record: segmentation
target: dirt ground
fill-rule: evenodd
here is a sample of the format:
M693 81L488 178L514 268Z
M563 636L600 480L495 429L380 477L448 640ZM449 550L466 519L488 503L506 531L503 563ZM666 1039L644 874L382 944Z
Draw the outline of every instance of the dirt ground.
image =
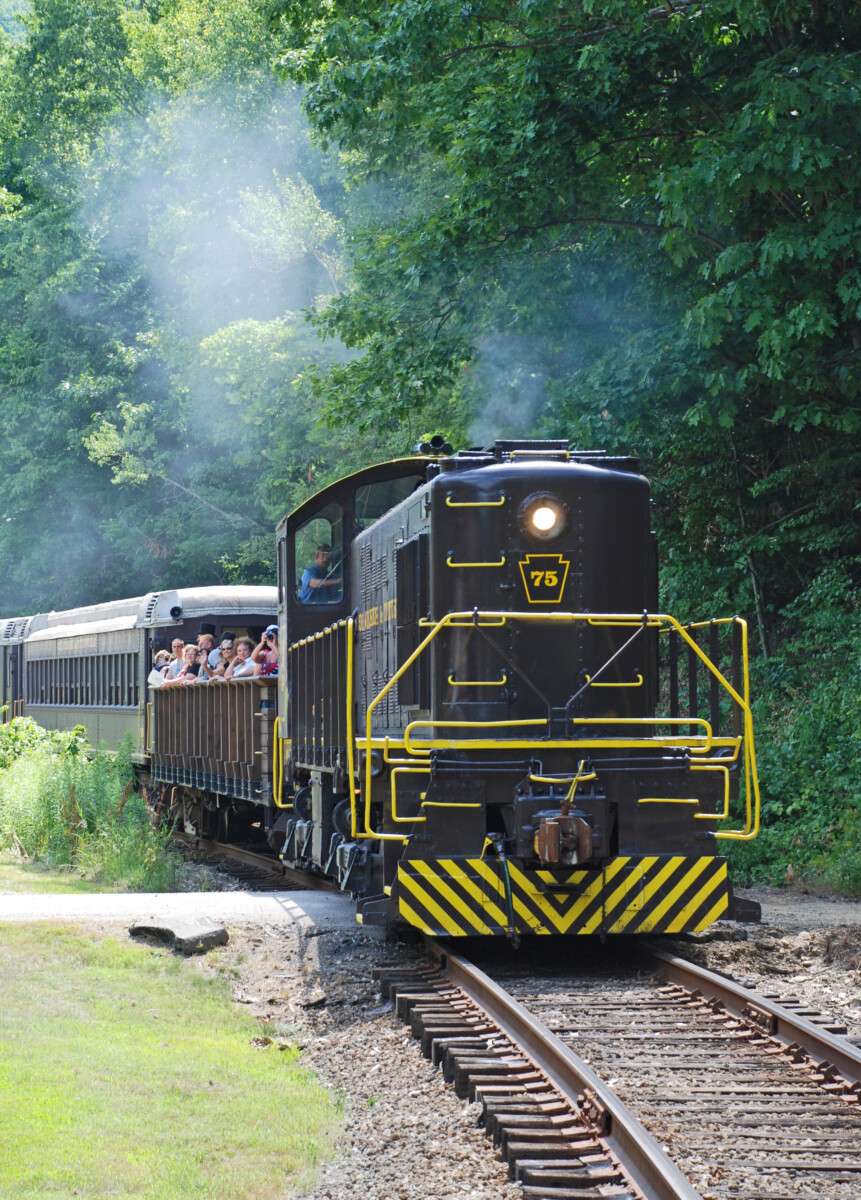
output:
M861 1038L861 901L832 899L769 888L756 888L740 893L762 904L761 924L719 923L699 939L673 941L673 951L767 993L791 993L851 1025L850 1035ZM388 943L357 926L355 932L333 931L306 938L275 929L235 929L220 965L238 973L237 999L247 1003L250 996L253 1010L264 1020L273 1017L274 1009L317 1034L354 1025L379 1005L375 986L368 977L373 966L422 957L421 944Z
M218 968L236 970L236 1000L249 1004L267 1030L285 1029L304 1044L311 1066L345 1099L346 1119L342 1142L334 1159L322 1167L316 1188L306 1200L484 1200L519 1194L475 1125L476 1113L455 1098L419 1054L418 1046L381 1005L369 976L372 966L422 957L421 945L387 944L358 929L302 938L280 930L237 930ZM668 949L731 976L763 993L799 996L810 1007L846 1025L848 1036L861 1040L861 904L763 888L743 893L763 905L761 925L718 924L700 940L676 940Z
M768 888L744 890L742 896L762 903L761 924L720 922L704 935L673 941L676 952L766 990L804 992L811 983L851 1017L854 1009L861 1021L861 901L833 899ZM256 996L262 1003L252 1006L264 1017L273 1004L286 1007L295 1019L312 1016L315 1030L353 1024L359 1014L377 1006L376 990L367 977L373 966L422 957L421 943L387 942L358 926L354 931L332 931L306 936L273 929L236 928L220 965L238 973L245 996Z

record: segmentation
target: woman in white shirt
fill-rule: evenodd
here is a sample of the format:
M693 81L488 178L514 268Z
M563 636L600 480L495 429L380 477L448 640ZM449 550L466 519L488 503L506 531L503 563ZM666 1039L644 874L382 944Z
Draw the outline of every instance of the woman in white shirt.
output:
M224 678L229 679L251 678L259 674L260 666L251 658L251 654L255 647L251 639L242 637L235 641L235 657L225 673Z

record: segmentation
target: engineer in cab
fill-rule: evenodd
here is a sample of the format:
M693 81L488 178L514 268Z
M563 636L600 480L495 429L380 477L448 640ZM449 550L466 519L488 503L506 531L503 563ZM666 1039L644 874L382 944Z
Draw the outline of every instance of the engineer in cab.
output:
M298 597L302 604L313 604L334 603L342 599L342 576L339 569L341 564L336 561L332 562L332 548L328 545L317 545L314 565L307 567L302 573Z

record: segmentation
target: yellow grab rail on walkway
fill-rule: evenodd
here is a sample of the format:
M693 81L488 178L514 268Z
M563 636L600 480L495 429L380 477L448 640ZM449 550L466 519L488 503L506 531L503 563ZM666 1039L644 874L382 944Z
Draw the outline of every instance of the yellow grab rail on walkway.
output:
M409 841L400 834L386 834L371 827L372 796L371 771L366 771L363 788L355 773L356 752L363 753L368 763L372 750L383 750L386 763L397 763L397 768L423 768L432 749L472 750L498 748L526 750L620 748L631 749L689 746L696 760L691 769L709 769L725 771L724 813L695 814L706 819L727 819L729 815L729 787L728 764L737 761L740 750L744 751L745 825L741 830L716 831L716 838L751 841L760 832L760 797L749 697L747 622L735 617L697 623L689 628L736 624L741 632L742 689L740 694L675 618L667 614L619 614L477 611L449 613L437 622L425 618L418 624L429 631L417 648L405 659L366 709L364 737L353 735L354 678L353 623L351 618L347 650L348 768L353 838ZM547 718L478 722L421 720L409 723L402 739L375 738L372 729L373 713L396 684L444 630L472 627L500 627L514 621L528 623L584 623L594 627L639 627L678 634L740 709L744 723L740 737L716 737L709 722L699 717L577 718L577 726L640 727L644 737L604 737L572 739L489 737L415 738L417 728L519 731L527 727L549 731ZM659 726L678 727L698 725L703 733L692 735L656 733ZM388 756L389 748L402 746L409 758L392 760ZM733 751L728 755L713 758L705 757L715 749ZM358 797L363 798L363 828L359 828ZM597 672L588 686L596 686Z

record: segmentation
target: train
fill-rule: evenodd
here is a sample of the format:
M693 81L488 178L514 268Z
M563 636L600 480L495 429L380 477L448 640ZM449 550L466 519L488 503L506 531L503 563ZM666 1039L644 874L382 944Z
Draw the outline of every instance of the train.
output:
M202 836L266 842L284 862L352 894L360 923L453 938L690 933L723 918L756 919L753 910L733 894L722 843L757 836L760 804L749 690L747 624L737 615L682 622L659 610L656 538L651 529L650 487L635 458L574 449L564 440L505 440L458 452L434 438L412 456L368 467L322 489L276 528L276 589L194 589L139 598L111 616L111 606L0 624L1 705L59 724L88 723L78 693L38 682L70 677L70 652L86 645L68 631L88 623L105 626L100 636L135 640L122 699L140 780L155 809ZM257 632L272 620L279 629L279 673L265 678L169 689L144 687L151 656L181 622ZM99 710L99 736L110 719Z

